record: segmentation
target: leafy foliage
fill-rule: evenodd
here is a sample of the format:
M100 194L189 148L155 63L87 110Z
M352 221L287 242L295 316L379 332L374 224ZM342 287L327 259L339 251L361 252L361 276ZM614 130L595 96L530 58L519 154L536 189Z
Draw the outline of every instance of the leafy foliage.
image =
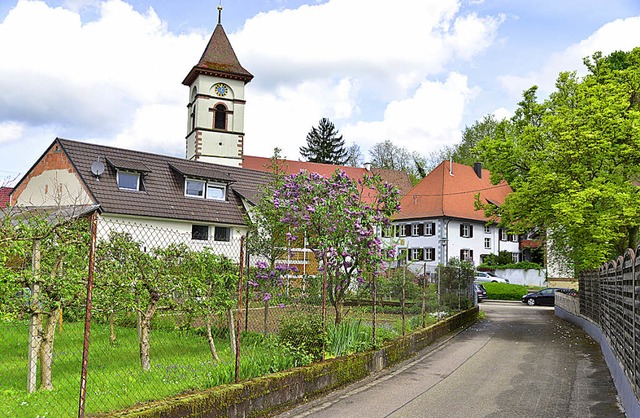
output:
M355 278L361 283L365 282L364 276L365 268L376 275L386 260L394 255L394 250L385 247L376 229L390 225L390 218L399 208L399 194L396 188L385 183L377 176L366 176L357 183L349 178L343 171L338 170L329 178L325 178L315 173L303 172L287 177L284 186L274 194L274 205L285 212L281 222L291 227L287 236L291 244L306 237L309 246L322 263L321 268L327 279L328 299L336 309L336 323L340 323L343 298Z
M640 209L640 196L636 183L640 174L640 47L628 53L617 52L605 58L598 53L584 60L591 73L580 79L573 73L560 73L555 90L546 101L538 103L535 86L527 90L512 119L498 123L492 136L479 141L478 150L492 173L492 181L507 180L514 190L499 209L486 207L488 211L499 214L503 223L516 232L525 232L536 228L547 236L557 254L567 259L578 269L592 268L620 253L628 246L636 246Z
M419 153L414 151L412 152L405 148L395 145L390 139L377 143L369 150L370 160L372 167L392 170L397 170L406 172L414 185L418 183L439 162L430 161Z
M280 321L278 334L280 342L285 346L294 347L308 355L314 360L319 360L322 356L323 347L326 342L326 337L322 331L322 317L316 314L305 312L285 317Z
M522 296L526 295L528 291L526 287L522 285L501 283L495 283L491 282L489 283L483 283L483 285L487 291L487 296L489 299L502 300L521 300Z

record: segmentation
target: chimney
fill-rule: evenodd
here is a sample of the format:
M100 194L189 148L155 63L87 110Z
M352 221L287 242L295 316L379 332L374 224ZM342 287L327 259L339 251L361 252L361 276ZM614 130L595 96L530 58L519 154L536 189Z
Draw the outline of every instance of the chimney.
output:
M367 171L371 171L371 163L366 162L365 164L364 162L364 167Z
M482 179L482 163L479 162L475 162L473 168L475 173L479 179Z

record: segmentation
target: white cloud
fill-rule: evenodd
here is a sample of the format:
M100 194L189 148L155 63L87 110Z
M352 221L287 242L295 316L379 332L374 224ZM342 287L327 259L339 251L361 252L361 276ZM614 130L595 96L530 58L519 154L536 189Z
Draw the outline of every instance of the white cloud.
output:
M505 119L510 119L513 115L513 111L509 110L505 108L502 107L497 109L492 112L492 116L497 120L499 121Z
M364 149L378 141L392 139L402 146L423 150L457 140L461 113L473 92L463 74L449 73L448 66L456 60L471 60L491 46L502 18L461 14L458 0L399 0L392 5L382 0L331 0L321 3L259 14L245 22L244 28L228 35L242 64L257 77L248 85L245 125L247 153L270 156L274 146L282 147L289 158L296 158L308 131L323 117L330 117L349 142L359 142ZM152 9L140 13L124 0L66 0L63 7L51 7L39 0L20 0L0 24L0 131L6 141L22 142L31 131L30 145L39 155L55 136L176 155L183 155L188 91L180 82L201 55L210 34L173 35ZM87 21L81 11L89 9L93 13Z
M20 0L0 25L0 55L4 58L0 69L0 119L10 119L32 125L58 125L66 132L77 138L95 137L107 140L116 136L135 121L136 110L149 104L184 105L187 95L186 90L180 83L201 52L205 40L197 35L179 36L168 33L165 26L151 9L145 14L138 13L128 4L120 0L109 0L100 4L99 18L86 24L82 22L79 14L61 7L53 8L40 1ZM89 3L79 2L78 7Z
M389 139L399 146L422 153L427 153L443 146L455 143L460 140L460 126L465 105L468 100L474 95L474 91L468 85L466 76L456 73L451 73L445 82L431 81L425 80L416 91L412 97L392 102L386 107L383 120L374 122L360 122L344 129L345 134L363 144L366 150L376 143Z
M460 139L459 125L465 104L474 94L467 84L467 78L459 74L450 74L444 83L435 81L453 59L471 60L491 46L503 17L480 17L474 14L460 15L459 2L454 0L404 0L393 4L380 0L330 0L324 4L262 13L247 21L242 29L230 35L231 41L244 66L257 76L247 90L246 152L250 154L271 155L274 146L281 147L288 158L299 158L298 149L305 144L306 133L323 117L329 117L338 127L348 143L355 141L365 150L377 142L390 139L403 146L423 152ZM374 114L370 112L373 106L380 107Z
M5 143L16 141L18 139L23 135L24 130L24 126L20 123L12 121L6 121L4 122L0 122L0 144Z
M605 56L617 50L629 51L640 45L640 16L612 21L602 26L586 39L570 46L564 50L551 55L547 62L543 63L539 70L522 75L507 75L499 77L506 91L518 101L523 91L534 85L539 85L539 97L546 97L553 89L559 73L565 71L575 71L581 75L587 74L587 70L583 63L583 58L592 56L596 52L601 51Z

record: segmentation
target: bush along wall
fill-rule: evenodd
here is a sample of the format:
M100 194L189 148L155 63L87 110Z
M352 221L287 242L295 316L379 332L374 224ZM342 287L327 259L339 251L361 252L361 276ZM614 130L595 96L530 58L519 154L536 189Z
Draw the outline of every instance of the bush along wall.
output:
M287 371L245 381L238 384L225 385L202 391L179 396L118 412L99 416L108 417L177 417L255 417L270 416L313 398L319 397L331 391L363 379L372 373L394 365L415 355L441 337L451 332L470 325L477 320L479 309L475 307L454 315L431 326L414 332L387 344L379 350L360 353L332 359Z

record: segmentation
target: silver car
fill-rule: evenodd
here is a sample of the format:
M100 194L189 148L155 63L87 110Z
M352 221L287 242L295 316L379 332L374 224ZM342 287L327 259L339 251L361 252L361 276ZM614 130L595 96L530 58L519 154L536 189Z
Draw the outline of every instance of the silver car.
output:
M475 273L475 277L474 281L477 282L487 282L504 283L508 283L510 282L506 279L499 277L493 273L492 272L478 271Z

